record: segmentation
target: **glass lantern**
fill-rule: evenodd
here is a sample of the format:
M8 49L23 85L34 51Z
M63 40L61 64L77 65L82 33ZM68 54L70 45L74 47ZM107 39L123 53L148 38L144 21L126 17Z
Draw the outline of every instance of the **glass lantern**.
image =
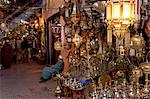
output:
M129 31L127 31L128 26L134 22L134 9L135 3L134 5L134 0L108 0L107 5L107 19L108 25L110 25L113 29L113 33L116 37L117 38L120 40L124 38L125 34Z

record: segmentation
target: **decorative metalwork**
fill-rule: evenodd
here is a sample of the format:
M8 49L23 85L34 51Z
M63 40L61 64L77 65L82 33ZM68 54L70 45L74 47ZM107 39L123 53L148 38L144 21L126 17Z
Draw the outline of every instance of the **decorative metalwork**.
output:
M79 49L81 42L82 44L82 37L76 32L74 36L73 41L77 49L78 47Z
M77 25L78 21L79 23L80 18L79 13L79 9L77 3L78 3L77 0L74 0L74 4L72 13L71 17L71 21L72 21L74 25Z
M140 35L137 34L135 35L131 38L131 47L135 49L139 49L144 47L144 38Z
M54 44L55 51L56 49L57 51L62 49L62 44L59 40L59 38Z

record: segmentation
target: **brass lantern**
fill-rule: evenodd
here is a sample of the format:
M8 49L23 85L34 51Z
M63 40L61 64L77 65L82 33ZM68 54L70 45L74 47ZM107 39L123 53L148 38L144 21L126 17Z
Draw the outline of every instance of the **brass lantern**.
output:
M82 43L82 37L77 33L75 33L73 40L74 43L76 48L79 48L81 43Z
M113 29L113 33L116 37L117 38L120 40L124 38L125 34L129 31L127 31L128 26L134 22L134 0L108 0L107 5L107 19L108 25L110 25Z
M131 47L135 49L139 49L144 47L144 38L141 36L137 34L135 35L131 38Z
M78 22L79 22L80 18L77 4L77 0L74 0L73 11L72 10L71 20L75 26Z
M62 49L62 44L59 39L54 43L54 47L56 51L58 51Z

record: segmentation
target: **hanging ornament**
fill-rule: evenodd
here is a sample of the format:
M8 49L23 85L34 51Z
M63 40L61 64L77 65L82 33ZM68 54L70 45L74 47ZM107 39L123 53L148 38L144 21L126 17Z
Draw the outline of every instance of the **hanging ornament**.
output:
M56 49L58 51L62 49L62 44L59 40L59 38L54 44L55 51Z
M119 55L124 56L125 54L125 50L123 46L119 46Z
M74 45L75 43L76 48L79 48L82 41L82 37L77 33L75 33L75 35L73 39Z
M80 24L82 30L87 29L88 29L88 23L89 21L87 16L85 12L86 11L82 11L81 13Z
M131 38L131 47L135 49L139 49L144 47L144 38L140 35L137 34L135 35Z
M86 46L81 46L80 49L80 56L85 57L87 53L86 48Z
M80 18L78 14L79 12L78 11L77 2L78 1L74 0L74 4L72 14L71 16L71 20L75 26L78 22L79 22Z
M1 29L2 29L6 27L5 23L1 23Z

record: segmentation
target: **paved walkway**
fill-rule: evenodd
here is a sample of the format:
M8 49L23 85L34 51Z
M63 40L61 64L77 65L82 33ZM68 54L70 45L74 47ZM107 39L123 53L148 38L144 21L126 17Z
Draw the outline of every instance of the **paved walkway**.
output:
M39 80L41 76L42 70L45 67L40 65L39 65L35 63L31 64L27 63L25 64L18 64L12 65L10 69L0 70L0 99L56 99L55 95L54 97L54 93L56 86L56 81L55 81L52 79L48 81L43 83L39 83Z

